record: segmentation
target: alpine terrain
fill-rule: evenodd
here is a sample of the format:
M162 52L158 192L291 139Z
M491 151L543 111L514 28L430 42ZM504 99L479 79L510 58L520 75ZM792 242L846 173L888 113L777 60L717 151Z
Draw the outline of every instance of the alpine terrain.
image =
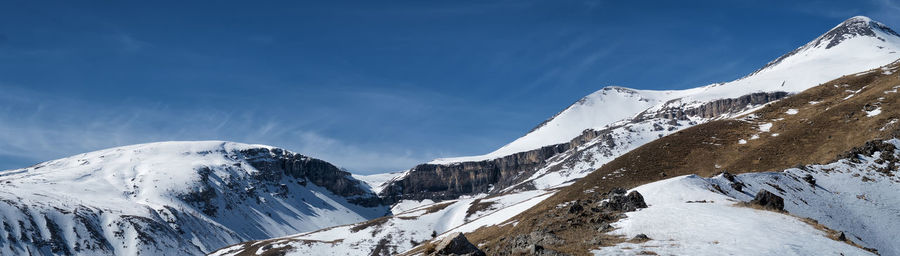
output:
M684 90L659 91L606 87L585 97L537 126L524 136L486 155L441 159L419 165L373 185L385 202L392 204L392 216L273 239L246 242L218 250L213 255L252 255L258 253L342 255L444 254L459 241L460 233L488 255L681 254L766 254L789 251L799 254L867 254L879 252L890 256L899 252L889 239L899 234L889 227L871 231L870 227L898 224L899 209L893 206L900 198L888 192L897 187L890 146L859 150L870 145L895 145L898 114L888 108L897 101L897 61L900 57L900 35L885 25L860 15L846 20L820 36L740 79Z
M820 36L739 79L682 90L639 90L616 86L604 87L582 98L507 145L483 155L436 159L400 172L372 175L352 175L329 163L275 147L218 141L161 142L108 149L41 163L31 167L0 172L0 255L549 255L900 255L900 193L900 71L900 34L880 22L859 15L842 22Z

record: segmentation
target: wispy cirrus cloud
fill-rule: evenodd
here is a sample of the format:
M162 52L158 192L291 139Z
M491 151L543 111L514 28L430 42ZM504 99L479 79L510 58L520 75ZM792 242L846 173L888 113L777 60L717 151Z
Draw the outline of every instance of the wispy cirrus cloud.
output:
M300 124L290 122L290 118L261 115L259 111L231 112L208 108L180 109L162 104L137 104L133 106L96 104L80 100L37 92L17 87L0 85L0 117L0 158L27 161L19 163L4 162L0 169L20 168L35 163L105 148L142 143L175 140L225 140L256 144L266 144L276 146L328 161L334 164L362 173L370 173L405 169L437 156L392 146L360 146L327 136Z
M112 35L110 37L112 41L118 45L120 50L124 52L131 53L137 52L142 50L152 45L145 41L141 40L137 38L132 35L123 33Z

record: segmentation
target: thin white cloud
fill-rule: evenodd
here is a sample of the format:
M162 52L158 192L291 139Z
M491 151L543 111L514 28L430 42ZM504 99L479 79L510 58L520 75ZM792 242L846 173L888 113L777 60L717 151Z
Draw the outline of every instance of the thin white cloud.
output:
M132 53L140 51L147 47L149 47L151 44L145 41L140 40L133 36L128 34L122 33L111 35L111 39L119 46L119 50L124 51L122 52Z
M405 150L371 150L358 147L333 138L326 137L314 132L304 131L297 131L294 134L298 142L294 149L298 152L310 152L311 156L331 162L356 172L367 173L373 173L379 170L400 170L413 167L415 165L423 162L421 156L414 155L411 151Z
M382 145L358 146L311 131L274 117L260 116L255 113L231 113L213 109L174 110L164 106L103 106L84 101L49 95L14 87L0 85L0 90L5 91L0 96L0 156L33 161L19 166L4 166L0 169L24 167L31 164L100 149L133 144L173 140L225 140L256 144L267 144L325 160L339 166L363 173L403 170L436 157L428 154Z

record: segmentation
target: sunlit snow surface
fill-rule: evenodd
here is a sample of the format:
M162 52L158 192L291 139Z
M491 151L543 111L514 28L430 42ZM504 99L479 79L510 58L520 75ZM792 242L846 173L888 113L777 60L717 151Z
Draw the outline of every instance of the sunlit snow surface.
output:
M877 108L870 111L866 111L867 118L868 117L872 117L880 114L882 111L880 107Z
M650 251L663 255L783 255L789 254L814 255L840 253L855 255L867 254L857 248L825 237L825 233L814 228L796 218L779 213L734 206L733 198L709 191L706 181L694 176L676 178L642 186L636 189L642 193L650 206L646 209L628 214L628 218L613 225L621 229L614 233L631 237L642 233L654 240L639 244L625 243L595 251L597 255L622 254L636 254L643 251ZM694 200L714 201L714 203L685 203Z
M653 240L643 243L625 243L596 250L597 255L621 254L633 255L647 250L663 255L837 255L870 255L866 251L826 237L824 232L790 215L736 206L736 202L750 200L762 188L785 198L785 210L798 217L809 217L830 228L844 232L849 239L863 246L878 249L882 255L900 255L900 244L895 240L900 234L900 178L874 171L886 165L876 163L877 155L873 157L863 157L861 163L852 163L846 160L831 164L811 166L803 169L796 168L776 173L755 173L736 175L737 180L747 185L742 192L735 191L723 176L704 178L693 175L677 177L644 185L633 189L642 193L649 207L636 212L628 213L626 218L614 224L617 230L613 232L630 238L638 234L646 234ZM817 180L815 188L801 178L810 174ZM713 185L718 185L726 194L718 192ZM705 200L709 203L686 203ZM900 145L897 140L891 140L896 145Z

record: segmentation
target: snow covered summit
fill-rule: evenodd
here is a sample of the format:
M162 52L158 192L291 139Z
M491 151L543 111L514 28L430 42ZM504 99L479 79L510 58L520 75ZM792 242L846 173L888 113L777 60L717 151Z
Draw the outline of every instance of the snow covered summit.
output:
M665 91L639 90L617 87L606 87L583 98L539 125L524 136L488 154L475 156L435 159L431 164L443 164L494 159L551 145L565 143L579 135L586 129L598 130L643 112L654 112L675 108L687 110L715 100L734 98L758 92L780 92L796 93L833 79L883 66L900 58L900 35L882 23L874 21L867 17L857 16L846 20L812 41L770 62L760 69L742 78L726 83L718 83L690 89Z

